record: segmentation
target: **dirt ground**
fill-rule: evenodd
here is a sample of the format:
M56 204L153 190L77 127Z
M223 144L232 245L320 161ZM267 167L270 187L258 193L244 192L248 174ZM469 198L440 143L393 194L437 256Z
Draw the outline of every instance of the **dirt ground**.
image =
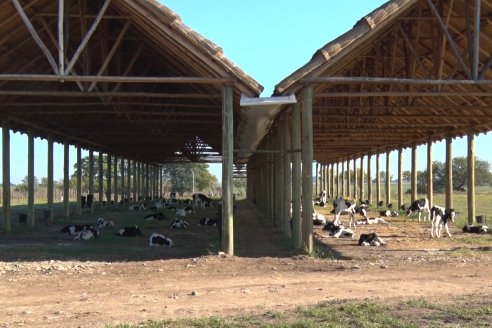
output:
M476 300L492 302L492 245L490 235L471 236L462 234L459 227L451 226L452 238L431 239L428 223L420 223L401 218L393 219L388 225L359 226L354 239L337 239L326 237L320 228L315 227L317 257L293 255L277 232L258 219L259 215L250 203L242 202L238 207L235 224L237 251L234 257L212 254L186 258L166 256L168 249L162 248L162 259L135 261L90 261L68 260L19 261L5 260L0 263L0 327L101 327L107 324L130 323L135 324L150 319L154 320L210 316L231 316L270 311L288 311L300 306L317 304L333 300L375 301L389 303L417 297L450 302L454 297L469 296ZM356 245L359 233L373 231L381 235L387 243L387 247L364 247ZM2 243L0 253L9 247L8 243ZM0 235L0 243L8 241L5 235ZM40 242L32 239L24 242Z

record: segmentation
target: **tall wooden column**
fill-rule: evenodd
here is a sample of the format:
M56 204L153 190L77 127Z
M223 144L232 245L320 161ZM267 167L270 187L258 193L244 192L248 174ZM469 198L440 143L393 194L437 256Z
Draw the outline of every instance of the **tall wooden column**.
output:
M81 199L82 193L81 189L82 177L81 156L81 148L79 144L77 147L77 160L76 164L77 168L77 181L76 188L77 202L76 200L77 208L76 213L79 215L83 214L82 213L82 208Z
M341 178L341 196L344 197L345 197L346 194L345 189L346 174L345 169L345 161L342 161L341 164L341 171L342 169Z
M131 160L129 159L127 159L127 176L126 193L125 197L127 201L128 202L129 202L131 197L131 172L132 174L131 166Z
M87 201L89 197L90 194L93 199L90 208L90 213L94 213L94 153L93 149L89 149L89 153L88 162L89 160L88 167L89 186L88 189L88 196Z
M224 252L230 255L234 255L234 238L233 234L234 230L233 221L233 139L233 86L224 86L222 92L222 178L222 247Z
M416 148L417 148L414 144L411 149L411 162L412 160L411 169L411 202L413 203L417 198L417 155Z
M359 187L360 199L361 201L365 201L365 196L364 183L365 179L364 174L364 156L361 156L360 161L360 172Z
M340 193L340 178L339 167L339 163L336 163L336 198L339 198L341 196Z
M103 179L104 175L103 162L104 157L103 153L99 150L98 157L98 172L99 202L99 209L102 210L104 206L103 207L104 192Z
M350 167L350 162L348 159L346 165L347 163L346 179L347 185L346 194L348 198L350 198L351 190L350 186L351 188Z
M290 216L291 193L292 188L291 169L290 161L291 155L288 150L290 150L291 146L289 130L289 117L287 109L284 114L283 120L282 133L283 142L282 146L284 174L283 178L285 186L283 192L283 220L284 234L289 237L291 237L291 231L290 222L291 214Z
M432 207L434 205L433 198L433 182L432 161L432 143L430 140L427 144L427 181L428 191L427 196L429 201L429 205Z
M112 161L110 153L109 155L108 153L106 157L107 159L107 175L106 173L107 181L107 189L106 193L107 199L107 206L111 206L112 199L112 191L113 193L112 186Z
M369 204L372 204L372 185L371 162L371 154L368 154L367 165L367 175L368 193L368 198Z
M318 187L319 183L319 163L316 163L315 174L315 195L318 195L319 193Z
M132 164L133 172L133 202L137 202L138 198L138 181L137 168L138 164L136 160L133 160L133 166Z
M446 176L446 208L453 208L453 168L452 145L452 138L447 136L446 141L446 162L445 166Z
M142 168L141 162L137 161L135 162L136 172L136 178L135 176L136 184L136 196L134 200L136 202L140 201L140 198L142 194L142 182L141 178L142 176L142 172L141 168Z
M312 111L313 89L312 85L304 88L303 97L302 124L302 186L303 190L302 207L303 237L303 248L308 254L312 254L313 250L313 243L312 206L312 201L313 197L312 192L312 173L313 151L313 134Z
M120 169L121 181L120 186L121 184L120 191L121 199L123 203L126 197L125 182L125 159L122 157L120 161Z
M468 141L467 168L467 187L468 209L468 224L472 224L476 223L475 210L475 140L474 142L475 137L474 133L470 130L467 137Z
M354 157L353 162L354 179L353 184L353 199L356 200L357 200L358 192L357 193L358 183L357 165L357 161Z
M386 200L386 205L391 203L391 185L390 158L390 154L389 150L386 154L386 188L385 192Z
M403 150L400 148L398 151L398 209L400 209L403 204Z
M2 174L3 178L2 182L3 196L2 208L3 220L3 229L7 232L11 232L11 211L10 170L10 137L9 122L5 119L2 123Z
M34 137L31 132L28 132L28 208L27 212L28 220L28 225L31 229L35 224L34 199L34 191L35 193L34 186Z
M63 200L64 216L68 218L70 216L69 199L69 146L68 142L64 142L64 173Z
M379 204L381 200L380 180L380 155L378 152L376 155L376 201L379 207Z
M301 187L302 183L301 170L301 152L296 151L301 149L301 106L298 102L291 106L292 112L292 128L291 133L292 143L292 147L295 151L292 153L292 211L293 233L293 247L298 250L301 249L303 245L302 240L302 228L301 205L301 199L302 191Z
M115 155L113 159L114 163L113 175L114 187L114 197L113 195L115 205L118 205L119 197L118 192L118 156Z
M330 196L331 198L335 198L336 194L335 191L335 164L332 163L331 165L330 172Z
M53 140L49 135L47 140L48 144L47 165L47 208L49 212L48 224L53 224L54 220L54 182L53 184L54 177L53 172L54 168L53 155Z

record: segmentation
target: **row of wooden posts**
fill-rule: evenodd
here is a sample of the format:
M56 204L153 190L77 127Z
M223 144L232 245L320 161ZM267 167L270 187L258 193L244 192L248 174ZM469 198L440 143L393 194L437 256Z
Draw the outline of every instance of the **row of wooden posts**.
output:
M303 91L301 103L294 104L289 108L284 109L262 144L252 157L247 168L247 197L254 202L265 217L271 219L273 225L283 232L287 237L291 238L293 247L309 253L313 252L312 210L313 190L312 165L313 161L312 88L308 86ZM331 198L347 196L357 200L373 200L371 157L376 155L376 197L378 204L381 200L380 193L379 159L381 154L367 154L367 174L364 178L364 157L333 163L317 163L316 178L315 193L320 193L323 189ZM470 224L475 223L475 164L474 133L470 131L468 135L468 220ZM453 208L452 161L452 136L446 139L446 208ZM417 200L417 161L416 144L411 149L412 158L411 171L411 201ZM432 142L427 143L427 169L428 199L433 205L432 170ZM403 149L398 149L398 207L401 208L403 197L403 179L402 175ZM345 171L345 161L348 169L352 160L355 174L354 181L350 182L350 177ZM390 180L386 180L386 204L391 203ZM386 176L391 177L389 151L386 155ZM357 176L357 160L360 160L360 172L362 176ZM368 197L364 193L364 184L367 180ZM345 179L341 181L339 172L340 166ZM353 182L352 194L350 186Z
M117 204L120 200L137 200L149 197L153 200L163 193L163 176L162 166L121 158L115 155L106 154L107 161L106 184L106 196L103 191L103 179L104 175L103 168L103 154L99 151L99 175L98 206L93 203L90 208L91 214L95 209L96 205L100 209L104 208L104 204ZM7 120L2 124L3 140L3 228L7 233L11 230L10 192L10 132ZM34 136L28 132L28 186L27 225L32 228L35 224L34 203ZM48 223L53 223L54 218L53 159L53 141L48 137L47 199ZM69 144L64 142L63 216L70 217L69 194ZM77 145L77 176L76 197L77 201L76 214L80 215L82 211L82 192L81 147ZM89 180L88 193L94 196L94 151L89 148L89 161L88 172Z

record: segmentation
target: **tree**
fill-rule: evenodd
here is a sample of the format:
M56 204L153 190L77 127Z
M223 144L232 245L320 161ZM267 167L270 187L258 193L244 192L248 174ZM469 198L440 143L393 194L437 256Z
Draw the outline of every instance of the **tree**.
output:
M411 171L407 170L402 172L402 178L403 182L407 183L411 182Z
M236 178L234 179L233 180L233 185L235 190L238 194L242 196L244 191L246 190L247 183L247 179L245 178Z
M27 192L28 190L28 176L26 176L20 181L22 182L16 185L16 190L20 192ZM34 190L37 190L39 187L39 182L38 178L34 176L33 178L34 180Z
M171 190L181 194L192 191L193 182L192 180L194 175L195 191L202 191L211 188L217 182L217 178L208 171L209 165L200 163L185 163L183 164L167 164L163 166L164 175L164 179L169 181Z

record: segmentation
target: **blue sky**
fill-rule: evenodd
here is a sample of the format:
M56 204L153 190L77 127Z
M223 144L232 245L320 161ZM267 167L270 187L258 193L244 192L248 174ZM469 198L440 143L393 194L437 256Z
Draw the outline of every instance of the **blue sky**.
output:
M166 0L161 2L180 16L182 21L192 29L214 42L223 49L225 55L247 73L265 87L262 96L270 96L277 83L310 60L315 51L350 29L361 18L385 2L381 0L362 1L358 0L335 1L331 0L311 0L303 2L296 0L250 0L246 1L224 0ZM11 182L17 184L27 173L27 136L11 133ZM45 140L35 139L35 175L39 178L46 176L46 158L47 148ZM492 152L485 150L492 145L492 138L490 134L486 136L482 135L476 137L476 153L479 158L492 162ZM63 176L63 146L55 144L55 160L54 175L57 180ZM466 139L455 139L453 156L467 156ZM434 160L443 162L445 158L444 143L436 143L434 147ZM418 147L419 171L426 168L426 147ZM393 151L390 156L391 173L395 175L397 168L397 154ZM410 150L404 150L404 170L410 170ZM220 165L211 165L211 172L221 179ZM71 167L75 162L75 149L71 146L70 159ZM385 168L385 156L381 156L381 167ZM87 156L87 152L83 151L81 156Z

